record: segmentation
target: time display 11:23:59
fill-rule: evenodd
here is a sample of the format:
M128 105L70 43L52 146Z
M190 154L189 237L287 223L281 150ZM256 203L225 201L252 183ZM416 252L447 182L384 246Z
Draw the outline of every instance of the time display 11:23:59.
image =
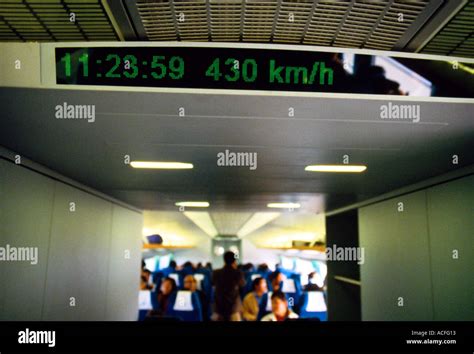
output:
M148 79L148 74L155 79L162 79L166 77L176 80L183 78L185 70L185 64L183 59L179 56L172 56L168 59L164 56L152 56L150 63L145 60L140 62L136 56L131 54L124 55L123 57L117 54L109 54L105 57L104 64L102 59L96 59L93 65L96 70L95 76L99 78L103 77L108 78L127 78L131 79L138 78ZM91 64L89 61L89 53L82 53L77 60L81 64L82 70L81 76L85 78L89 77ZM73 64L71 53L65 53L61 60L64 65L64 73L66 77L71 77ZM148 64L151 70L144 70L141 74L139 69L140 65L147 68ZM104 73L98 71L107 63L108 70Z

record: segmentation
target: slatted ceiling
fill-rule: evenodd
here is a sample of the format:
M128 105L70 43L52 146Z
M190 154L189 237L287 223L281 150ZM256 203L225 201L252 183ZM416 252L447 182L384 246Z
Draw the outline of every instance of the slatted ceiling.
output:
M118 40L115 32L99 0L0 0L0 41L67 41L90 40ZM75 13L76 17L75 23L70 22L70 13Z
M296 2L292 3L282 3L279 10L273 40L277 42L300 43L304 35L305 28L313 6L312 2Z
M241 19L243 7L241 0L237 0L225 2L218 0L210 0L211 36L211 40L216 41L220 41L231 42L240 41L240 37Z
M252 42L270 42L273 32L273 26L278 5L276 1L269 1L247 0L245 3L243 26L242 40Z
M430 1L394 1L391 6L387 7L386 11L380 19L380 21L368 38L364 47L370 49L374 49L391 50L403 35L410 27L416 19L422 12ZM403 14L403 21L399 22L399 14Z
M361 0L354 1L348 0L226 0L137 0L137 7L149 40L177 40L267 42L380 49L391 50L428 4L427 0L412 1L390 0L381 1ZM178 22L180 13L185 14L185 22ZM398 13L403 13L404 21L398 22ZM292 14L293 21L289 21Z
M303 44L319 45L326 46L331 45L340 25L344 18L351 1L340 1L336 2L332 1L319 1L315 7L312 16L309 13L310 21L305 36L302 41Z
M466 57L474 57L474 1L471 0L451 19L449 23L438 32L421 51L422 53L448 55Z
M189 1L175 1L174 3L175 13L178 20L177 23L178 31L180 39L186 41L207 41L209 38L208 17L206 0L191 0ZM184 21L180 21L179 18L184 14Z
M147 2L145 3L138 3L137 6L144 26L149 39L152 40L162 40L166 41L173 40L178 40L177 36L175 22L173 16L173 11L170 2L155 2L151 3Z

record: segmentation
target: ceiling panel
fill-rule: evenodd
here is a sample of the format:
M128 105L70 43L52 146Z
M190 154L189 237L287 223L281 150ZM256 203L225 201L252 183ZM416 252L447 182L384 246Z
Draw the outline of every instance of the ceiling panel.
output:
M304 211L319 212L346 205L474 163L474 122L472 118L472 105L442 102L434 103L420 102L421 120L417 123L395 121L389 122L380 119L380 105L387 101L326 98L188 94L90 91L48 90L1 88L0 96L3 115L0 121L0 141L1 145L78 181L137 206L148 209L176 210L175 201L186 200L210 200L210 212L240 210L254 211L266 210L266 204L274 201L300 202ZM137 170L124 163L124 155L130 155L133 160L177 160L194 163L194 170L178 171ZM96 121L92 124L82 120L57 120L54 115L54 106L63 104L96 104ZM330 174L305 172L304 167L309 164L342 163L343 155L348 155L352 164L367 164L368 170L361 174ZM257 168L217 166L217 153L226 151L257 153ZM189 115L183 118L172 114L184 105ZM296 117L285 117L289 106L295 107ZM452 154L461 156L459 165L452 165Z
M77 41L92 40L113 41L117 40L117 36L100 0L3 0L0 3L0 41Z
M133 14L137 9L138 17L133 17L133 21L146 32L144 39L155 40L162 40L246 42L300 44L389 50L394 49L401 38L409 32L419 16L426 13L432 13L435 8L428 6L430 1L360 1L344 1L322 0L317 1L269 0L222 1L214 0L178 0L164 1L136 0L127 3ZM400 21L400 13L404 18Z

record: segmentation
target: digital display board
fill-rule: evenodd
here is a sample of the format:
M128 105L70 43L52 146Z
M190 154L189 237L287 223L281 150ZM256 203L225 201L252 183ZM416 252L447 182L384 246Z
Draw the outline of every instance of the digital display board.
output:
M370 55L288 50L239 48L193 47L129 47L56 48L56 83L68 85L98 85L113 86L245 90L321 92L356 93L402 95L427 96L451 96L447 90L435 90L430 81L405 65L409 62L428 64L436 61L420 59L403 59L404 65L395 58ZM439 61L447 71L451 70L448 62ZM474 98L472 90L461 97ZM466 73L471 76L465 84L472 84L472 74Z

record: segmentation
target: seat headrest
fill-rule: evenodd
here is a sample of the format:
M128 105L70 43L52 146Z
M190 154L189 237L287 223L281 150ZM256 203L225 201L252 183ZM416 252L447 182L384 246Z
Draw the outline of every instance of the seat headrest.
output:
M294 279L290 279L292 278L283 280L282 292L287 293L296 293L296 287Z
M252 281L256 279L257 278L261 277L261 275L259 274L253 274L252 273L251 278Z
M179 275L176 273L171 273L170 272L169 277L175 280L177 286L180 286Z
M317 291L309 291L308 294L308 299L306 309L306 311L311 312L323 312L327 311L327 308L323 292Z
M198 290L202 290L202 282L204 279L204 275L202 274L198 274L198 273L194 275L194 277L196 281L196 285Z
M193 311L194 309L192 302L192 292L190 291L178 291L176 297L175 303L174 304L173 309L177 311Z
M272 311L271 302L271 297L273 292L268 292L267 295L268 296L267 299L266 309L264 310L268 311Z
M140 290L139 295L139 310L148 310L152 309L151 296L151 292L148 290Z

